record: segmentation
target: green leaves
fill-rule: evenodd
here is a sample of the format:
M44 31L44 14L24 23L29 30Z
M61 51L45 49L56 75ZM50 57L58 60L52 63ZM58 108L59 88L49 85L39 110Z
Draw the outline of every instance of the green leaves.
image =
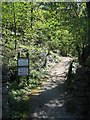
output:
M85 33L86 35L87 30L86 25L87 25L86 18L86 4L84 3L50 3L52 2L47 3L41 2L43 3L33 3L33 4L26 2L12 2L8 3L4 2L2 4L2 14L3 18L2 19L3 37L4 41L3 42L6 48L7 47L9 49L11 55L11 49L14 50L15 48L15 41L17 41L16 44L17 48L16 50L23 48L23 49L27 49L30 51L37 48L37 52L38 50L40 54L44 46L45 47L49 49L47 50L54 50L67 51L68 55L72 53L72 51L76 50L75 47L76 44L80 44L80 48L81 46L82 48L83 44L87 44L85 40L86 38ZM30 53L32 58L33 55ZM16 30L16 34L15 36L15 32ZM39 47L41 50L39 51ZM32 29L31 27L32 24Z

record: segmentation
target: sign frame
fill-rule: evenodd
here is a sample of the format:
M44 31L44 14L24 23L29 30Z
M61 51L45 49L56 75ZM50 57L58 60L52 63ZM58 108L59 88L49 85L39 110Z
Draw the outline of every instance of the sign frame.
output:
M22 67L18 67L18 76L29 76L29 67L24 66ZM27 69L26 75L24 72L23 74L24 70L22 72L22 69L26 69L25 72ZM21 68L21 74L19 71Z
M26 77L29 76L29 58L27 57L18 57L17 62L17 74L19 77L26 76ZM18 75L18 68L28 68L28 75ZM19 59L26 60L28 60L28 65L22 65L20 66L18 62Z
M20 77L21 77L25 76L27 80L27 85L29 85L29 55L28 50L26 54L25 53L26 57L20 57L20 52L18 52L17 63L17 81L19 85L20 82ZM28 75L18 75L18 68L28 68ZM23 66L22 64L21 67L18 63L18 59L25 59L23 60L28 59L28 65L24 66L26 65Z
M24 66L28 67L29 65L29 58L25 57L19 57L17 61L18 62L17 66L18 64L18 67L24 67ZM23 60L28 60L27 63L28 61L27 65L19 65L19 61L20 59Z
M29 85L29 55L28 50L26 54L25 53L26 57L20 57L20 52L18 52L17 63L17 81L19 85L20 82L20 77L21 77L25 76L27 80L27 85ZM18 75L18 68L28 68L28 75ZM24 66L21 65L20 67L18 64L18 59L28 59L28 65Z

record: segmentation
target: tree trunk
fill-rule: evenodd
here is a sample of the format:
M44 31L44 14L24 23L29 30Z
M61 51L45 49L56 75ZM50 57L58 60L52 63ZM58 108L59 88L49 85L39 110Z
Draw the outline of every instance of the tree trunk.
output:
M90 32L90 2L87 2L86 4L87 10L87 14L88 26L88 43L90 46L90 34L89 36Z
M33 22L33 0L31 3L31 28L32 30Z
M16 19L15 6L13 2L13 15L14 25L14 29L15 41L15 51L17 46L16 35Z
M88 67L87 62L88 58L90 55L90 34L89 36L90 32L90 2L88 2L86 3L87 13L87 25L88 23L87 30L87 43L88 43L84 49L83 50L81 56L82 65L84 66L87 65Z

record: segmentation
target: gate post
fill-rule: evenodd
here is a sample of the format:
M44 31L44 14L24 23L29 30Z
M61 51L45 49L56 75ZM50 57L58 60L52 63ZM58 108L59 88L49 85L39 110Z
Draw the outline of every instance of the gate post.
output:
M5 64L3 64L2 67L2 119L10 118L9 117L9 112L8 99L8 87L7 82L9 78L8 74L9 72L8 66Z

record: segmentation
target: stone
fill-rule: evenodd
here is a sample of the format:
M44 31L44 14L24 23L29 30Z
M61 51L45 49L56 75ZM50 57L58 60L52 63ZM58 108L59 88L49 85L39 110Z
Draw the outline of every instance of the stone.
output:
M7 82L8 80L8 76L6 75L2 75L2 82Z
M3 64L2 67L2 75L7 75L9 71L9 69L7 65L5 64Z
M80 81L75 82L75 84L76 86L82 88L80 89L84 89L85 87L85 90L88 85L88 83L85 79L84 83L81 79ZM77 89L78 89L78 88L77 87Z
M2 87L2 95L7 94L8 94L8 90L6 85Z
M90 67L90 57L89 55L85 64L86 66Z
M86 73L87 75L90 70L89 71L88 67L79 67L78 69L77 67L76 73L77 73L82 76L83 74L83 77Z
M8 110L9 112L8 103L8 91L7 82L9 78L8 76L9 70L7 65L5 64L3 64L2 67L2 118L4 119L9 117L9 113Z
M74 100L76 105L77 111L79 114L87 114L89 109L90 109L90 106L88 106L90 103L89 96L90 94L89 93L90 87L90 83L89 85L90 81L89 78L90 80L90 69L87 67L79 67L78 69L77 67L76 73L76 77L74 83L74 91L73 96L74 94Z

